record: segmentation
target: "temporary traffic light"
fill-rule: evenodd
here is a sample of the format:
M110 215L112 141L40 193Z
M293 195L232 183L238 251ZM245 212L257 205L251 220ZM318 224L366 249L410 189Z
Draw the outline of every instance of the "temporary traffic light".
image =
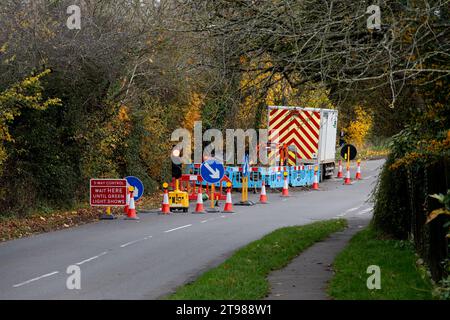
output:
M357 155L357 151L356 147L350 144L347 144L343 146L341 150L341 156L346 160L351 160L355 159Z
M172 177L176 179L182 178L181 177L182 175L182 171L181 164L176 164L172 163Z
M180 155L180 150L176 149L175 148L172 152L172 177L176 179L177 179L181 178L182 174L182 167Z

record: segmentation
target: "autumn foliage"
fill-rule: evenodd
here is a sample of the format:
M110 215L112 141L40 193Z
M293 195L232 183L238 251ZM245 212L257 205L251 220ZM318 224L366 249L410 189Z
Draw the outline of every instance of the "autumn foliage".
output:
M353 144L360 150L363 148L372 127L372 123L373 121L372 117L369 112L365 111L361 106L356 106L354 110L354 114L353 119L347 126L342 129L346 135L346 142Z

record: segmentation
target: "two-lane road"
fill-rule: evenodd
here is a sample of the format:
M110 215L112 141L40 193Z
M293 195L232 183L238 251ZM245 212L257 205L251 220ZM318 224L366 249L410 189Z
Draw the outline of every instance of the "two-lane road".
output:
M234 207L236 213L176 214L166 216L150 213L140 213L140 221L126 221L119 219L112 221L103 221L69 229L11 241L0 244L0 299L152 299L159 298L213 266L221 262L238 248L280 227L305 224L313 221L343 217L371 216L371 204L366 202L373 188L383 161L362 162L363 179L350 186L344 186L341 179L326 181L320 185L321 191L290 191L291 197L282 199L279 194L268 192L269 204L249 207ZM68 290L65 282L69 276L66 272L69 265L78 265L81 269L81 290ZM235 202L241 194L233 194Z

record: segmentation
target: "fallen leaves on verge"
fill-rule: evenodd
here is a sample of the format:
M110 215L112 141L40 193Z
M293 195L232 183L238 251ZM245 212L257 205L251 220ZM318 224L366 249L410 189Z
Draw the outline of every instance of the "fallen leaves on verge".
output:
M57 212L50 214L37 214L24 217L11 217L0 220L0 242L29 236L35 234L73 227L75 226L97 221L104 210L104 208L96 207L98 208L83 208L76 210L72 210L65 212ZM159 193L145 197L137 203L138 210L141 209L153 209L159 207L162 197ZM112 208L112 213L116 215L122 215L123 211L122 207Z
M0 241L5 241L29 236L35 234L66 228L98 220L98 218L102 210L97 208L83 208L76 211L60 212L44 215L46 216L38 215L32 215L25 217L9 217L0 221Z

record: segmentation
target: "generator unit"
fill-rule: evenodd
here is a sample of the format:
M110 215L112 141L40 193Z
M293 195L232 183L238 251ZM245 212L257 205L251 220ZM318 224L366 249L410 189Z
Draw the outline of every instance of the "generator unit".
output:
M188 212L189 206L189 196L187 192L179 190L179 181L180 180L176 179L175 186L175 190L169 192L168 197L169 195L169 203L170 211L174 211L179 210L184 212Z

